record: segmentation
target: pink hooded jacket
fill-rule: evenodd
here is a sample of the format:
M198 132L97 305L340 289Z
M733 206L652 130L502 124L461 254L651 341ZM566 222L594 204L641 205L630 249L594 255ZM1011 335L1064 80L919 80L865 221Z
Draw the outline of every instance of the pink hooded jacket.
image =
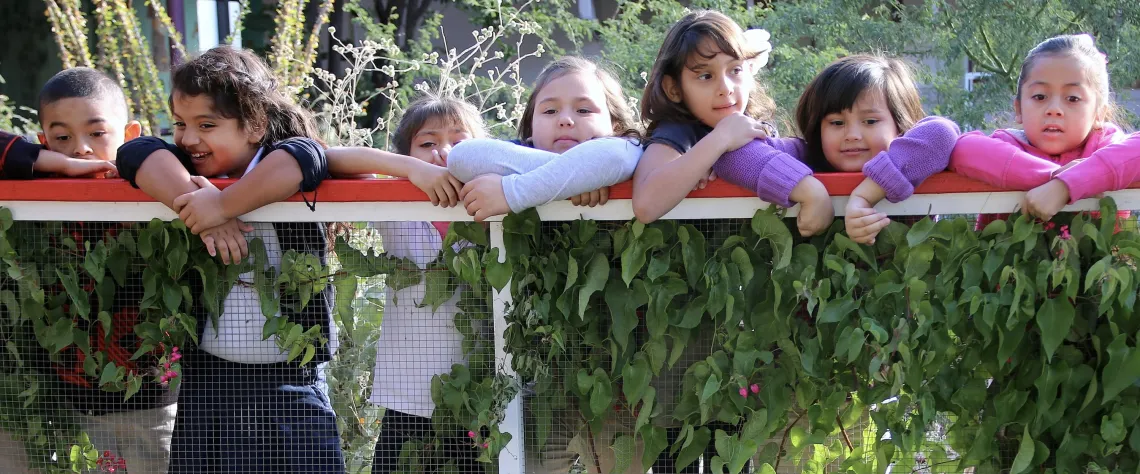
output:
M1022 130L1010 129L998 130L989 136L977 131L964 134L959 139L951 155L949 169L958 173L1004 189L1017 190L1030 190L1057 177L1069 187L1070 203L1108 191L1124 189L1140 177L1140 133L1126 134L1115 124L1107 124L1101 129L1092 131L1084 144L1078 148L1058 156L1050 156L1030 144ZM1061 166L1078 159L1083 161L1057 174Z

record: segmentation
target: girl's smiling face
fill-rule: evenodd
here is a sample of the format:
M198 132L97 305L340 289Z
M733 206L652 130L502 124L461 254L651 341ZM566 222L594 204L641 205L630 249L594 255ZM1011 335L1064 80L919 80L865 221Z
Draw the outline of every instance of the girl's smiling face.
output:
M881 152L887 150L892 140L899 136L898 128L893 119L884 94L879 90L869 89L862 92L851 108L825 116L821 123L820 133L823 152L826 159L838 172L860 172L865 164Z
M175 144L190 155L195 170L201 175L207 177L227 176L231 178L239 178L254 157L265 131L249 130L248 125L243 127L238 119L222 117L215 109L213 99L206 95L191 96L175 91L172 102L172 110Z

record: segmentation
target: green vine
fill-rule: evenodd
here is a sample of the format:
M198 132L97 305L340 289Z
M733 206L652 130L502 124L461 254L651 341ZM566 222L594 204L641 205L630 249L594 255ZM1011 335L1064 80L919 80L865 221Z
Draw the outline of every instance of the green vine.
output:
M1134 317L1140 243L1134 226L1118 231L1115 203L1105 199L1098 219L1074 214L1043 225L1024 217L992 223L978 233L966 218L891 225L873 247L857 245L842 234L839 220L826 235L796 244L780 214L760 210L750 222L714 221L706 234L690 223L672 222L611 224L581 221L542 226L532 210L504 220L514 306L508 315L507 349L521 378L534 384L535 438L539 446L548 439L551 413L568 408L581 413L580 435L590 435L618 416L637 420L609 447L623 454L635 439L645 446L641 460L625 454L617 465L650 464L664 451L677 460L678 469L693 462L712 444L714 472L739 472L758 451L763 473L811 456L799 469L819 473L827 463L840 462L842 471L876 473L927 448L927 432L941 415L950 447L959 453L958 469L976 465L980 472L1026 472L1043 467L1069 473L1086 469L1133 471L1138 465L1140 352L1136 345L1140 320ZM852 436L846 431L868 416L876 429L874 436ZM680 427L680 437L669 443L666 426ZM668 385L670 374L682 374L680 387Z
M933 434L958 453L957 469L975 465L979 472L1027 472L1033 469L1131 471L1139 466L1140 319L1135 318L1140 240L1134 225L1120 225L1113 201L1104 199L1099 215L1065 215L1048 224L1021 217L995 221L979 232L964 218L891 225L874 246L858 246L842 235L838 220L829 233L797 244L780 214L762 210L751 219L643 224L582 221L542 224L533 210L504 219L505 263L480 224L453 223L438 263L422 271L414 263L372 250L360 252L338 238L336 269L307 254L287 252L277 272L256 240L248 263L227 267L217 264L180 222L136 224L16 222L0 208L0 308L7 323L0 331L6 373L0 376L0 426L18 434L31 453L67 453L66 457L32 456L35 467L54 472L96 468L104 460L49 396L61 382L58 372L35 362L45 352L54 366L79 351L83 356L80 377L101 389L133 396L143 382L179 383L163 371L179 371L175 348L196 343L198 303L213 316L240 273L252 271L267 321L265 333L293 358L306 363L325 342L317 327L305 328L277 315L283 303L300 310L330 284L336 289L335 317L351 326L357 279L382 275L394 290L424 281L428 298L416 304L439 306L461 285L467 293L456 321L469 362L432 381L437 433L467 432L490 473L511 435L497 431L507 404L518 392L519 382L495 368L491 289L507 289L513 298L504 335L514 370L536 393L528 402L538 419L526 449L540 449L549 437L550 417L566 411L580 415L579 435L590 436L620 417L631 420L606 448L618 453L617 466L648 465L663 452L684 467L712 448L714 469L739 472L757 452L762 473L792 463L810 473L831 465L856 473L881 472L930 448ZM141 343L129 358L99 345L119 322L115 295L142 294L133 331ZM410 472L429 465L415 446L405 446L405 466ZM645 446L640 460L632 457L635 441ZM680 428L675 440L667 436L666 427Z
M270 264L264 244L258 238L250 242L250 259L238 265L223 266L207 254L199 238L191 234L180 221L165 223L156 219L146 224L35 222L14 222L9 210L0 208L0 309L7 324L0 328L1 362L12 369L0 376L0 425L25 444L32 467L51 472L77 472L130 461L103 456L74 422L75 414L50 396L67 381L131 397L146 383L161 383L174 391L181 380L180 349L197 343L199 309L205 310L207 324L216 324L227 294L234 285L250 285L258 290L261 310L266 319L262 337L273 338L290 359L306 365L327 342L318 325L307 328L280 314L283 305L298 312L330 284L336 288L335 315L351 332L357 279L386 275L386 285L398 290L426 279L427 285L466 283L477 293L487 288L468 267L455 277L443 266L422 271L412 262L372 251L360 252L338 238L334 248L340 264L335 270L313 255L289 250L282 255L280 270ZM450 376L440 379L445 393L488 402L464 406L449 405L437 422L474 429L485 444L483 460L489 463L510 438L496 430L515 382L494 372L493 351L485 330L491 325L490 294L463 304L464 318L456 324L465 335L464 348L471 356L471 372L479 377L457 377L469 369L458 365ZM109 343L126 331L137 335L138 345L129 354ZM465 258L482 251L472 246L455 253L449 245L460 238L455 232L448 236L447 258ZM241 281L238 275L253 272L253 282ZM79 360L83 369L66 371Z

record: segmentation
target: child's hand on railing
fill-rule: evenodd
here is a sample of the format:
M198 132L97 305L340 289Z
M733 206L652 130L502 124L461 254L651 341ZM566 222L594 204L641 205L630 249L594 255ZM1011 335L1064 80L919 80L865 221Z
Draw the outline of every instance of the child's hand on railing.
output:
M1070 193L1067 185L1059 179L1053 179L1048 182L1031 190L1026 193L1021 211L1046 221L1050 220L1056 213L1060 212L1069 201Z
M445 166L419 161L419 165L408 174L408 179L418 188L427 194L433 205L444 207L454 207L460 200L459 194L464 185L449 173Z
M578 195L570 198L573 205L578 206L585 206L594 207L598 205L603 205L608 203L610 187L606 186L601 188Z
M32 170L43 173L52 173L70 177L105 178L117 177L117 170L114 163L108 161L71 158L60 153L48 150L41 150Z
M220 226L227 222L230 218L224 215L221 191L211 182L207 178L200 176L194 176L190 178L200 189L177 197L173 202L173 207L188 228L195 234L199 234L205 230Z
M477 177L464 185L459 195L464 204L468 214L480 222L490 217L510 213L510 208L506 200L502 185L502 177L494 174L488 174Z
M235 218L228 221L219 226L204 231L199 235L211 256L220 256L223 263L227 265L241 263L248 255L248 247L244 233L253 232L253 227Z
M834 209L829 195L825 186L819 180L812 176L808 176L802 180L793 189L791 195L792 200L800 203L800 210L797 216L797 225L800 235L806 237L818 234L826 230L834 220Z
M888 226L891 222L885 213L877 212L867 200L859 196L852 195L846 207L845 224L847 235L853 242L870 245L875 243L875 239L880 231Z
M702 177L694 188L694 192L696 190L704 189L709 183L714 181L717 179L717 175L715 171L710 170L710 171L707 177Z

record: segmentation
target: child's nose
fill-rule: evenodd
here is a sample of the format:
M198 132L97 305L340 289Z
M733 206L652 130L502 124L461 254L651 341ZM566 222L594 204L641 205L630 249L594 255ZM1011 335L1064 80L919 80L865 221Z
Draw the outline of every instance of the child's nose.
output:
M731 94L735 87L731 77L725 74L720 82L719 93L723 95L727 95Z
M199 139L197 138L195 132L187 131L182 133L180 141L183 145L194 145L199 143Z
M1054 116L1059 116L1063 115L1063 108L1060 100L1049 100L1046 111L1047 115Z
M559 117L558 125L562 127L569 127L574 125L573 119L571 118L569 114L564 114Z
M80 139L77 144L75 151L75 156L81 157L82 156L92 155L94 153L92 148L89 143L85 141Z

